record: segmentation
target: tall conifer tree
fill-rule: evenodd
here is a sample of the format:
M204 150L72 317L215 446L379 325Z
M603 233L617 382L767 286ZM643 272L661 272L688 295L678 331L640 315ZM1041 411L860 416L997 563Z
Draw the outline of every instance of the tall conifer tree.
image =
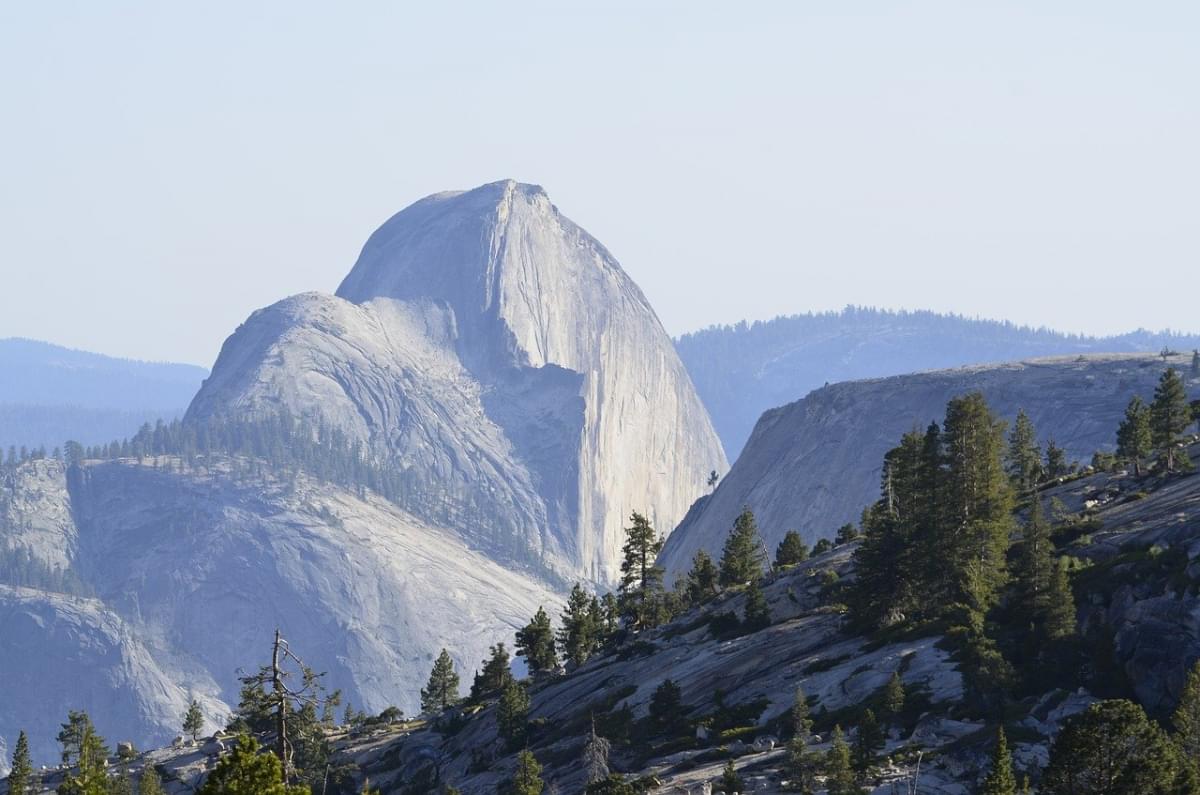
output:
M813 795L816 788L816 774L819 767L819 760L809 748L813 727L806 695L802 687L797 686L793 706L791 711L792 735L788 743L785 772L789 782L789 790L808 795Z
M1020 410L1008 440L1008 448L1006 456L1006 467L1015 488L1022 494L1029 492L1036 486L1041 474L1041 451L1037 441L1036 432L1032 422L1024 410Z
M623 550L620 587L620 607L622 616L626 618L633 629L641 629L657 626L663 607L663 580L664 570L655 563L664 543L647 519L636 511L631 514L631 525L626 530L627 537Z
M763 575L766 554L753 513L746 507L737 518L725 543L720 564L720 584L725 587L739 586L758 579Z
M1150 421L1150 410L1139 396L1134 396L1125 410L1124 418L1118 427L1117 436L1117 457L1133 464L1136 476L1140 477L1142 473L1141 461L1152 452L1153 442Z
M599 605L597 601L594 610L592 604L595 598L590 596L578 582L572 589L560 619L561 625L557 638L560 649L566 661L576 667L583 664L594 650L598 633Z
M692 567L687 576L685 588L686 597L690 605L704 604L719 593L719 573L716 566L711 557L705 550L701 549L694 555Z
M542 767L530 751L526 750L518 753L517 768L510 786L511 795L541 795L545 786L541 777Z
M27 737L24 731L20 731L13 753L11 769L7 781L9 795L30 795L34 790L33 770Z
M559 665L555 647L555 637L550 619L543 607L540 606L530 623L516 632L516 643L517 655L525 657L530 672L534 674L552 671Z
M992 606L1005 579L1005 561L1011 527L1012 491L1002 465L1004 423L993 415L981 393L975 392L953 400L948 405L944 428L946 466L944 494L948 511L946 527L938 548L944 556L953 599L982 614Z
M1186 455L1181 456L1175 448L1192 420L1191 410L1184 385L1177 372L1172 367L1165 371L1156 388L1153 402L1150 409L1150 423L1153 444L1162 452L1167 471L1173 471L1178 467L1185 469L1189 468L1190 460L1185 464Z
M443 647L433 666L428 683L420 692L422 712L433 713L443 711L457 703L460 699L459 690L460 680L448 651Z
M980 791L981 795L1017 795L1017 786L1015 776L1013 772L1011 756L1008 749L1005 732L1002 727L998 732L996 744L993 754L989 771L985 778Z

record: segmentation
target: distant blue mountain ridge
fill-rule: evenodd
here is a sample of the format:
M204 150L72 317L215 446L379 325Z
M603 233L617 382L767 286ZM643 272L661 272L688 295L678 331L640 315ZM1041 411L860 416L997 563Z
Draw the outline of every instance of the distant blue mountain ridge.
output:
M771 320L711 327L677 337L675 345L712 419L730 462L736 459L762 412L797 400L827 383L888 376L935 369L1082 353L1160 352L1164 347L1185 353L1200 346L1200 335L1139 330L1115 336L1095 337L929 311L894 311L851 306L839 311L782 316Z
M0 339L0 444L6 451L9 446L52 449L70 438L89 446L132 435L143 422L181 416L208 372L205 368L187 364L146 362L112 357L22 338Z

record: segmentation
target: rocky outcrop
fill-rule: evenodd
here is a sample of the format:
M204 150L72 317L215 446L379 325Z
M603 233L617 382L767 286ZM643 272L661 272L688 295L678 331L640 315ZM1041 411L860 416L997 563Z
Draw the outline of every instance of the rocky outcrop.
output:
M890 643L872 643L844 632L841 613L824 605L823 572L848 570L850 550L843 548L771 579L762 589L774 623L763 630L730 638L717 630L721 615L744 613L745 594L731 593L654 631L642 633L622 648L590 660L570 674L535 681L531 687L529 747L546 767L544 778L561 792L577 792L586 785L581 748L593 721L612 737L620 715L627 715L629 723L646 719L654 691L668 678L680 687L683 719L690 723L736 710L754 731L738 733L745 739L721 740L716 731L694 743L654 743L614 750L610 760L614 769L631 771L633 777L654 774L668 793L671 787L698 784L710 764L715 779L728 758L739 757L738 766L772 761L769 772L781 761L767 739L781 736L799 685L812 700L814 714L825 715L848 709L879 693L895 672L912 692L921 692L932 710L945 710L962 698L963 684L956 662L929 637ZM401 782L417 781L434 763L442 777L467 795L493 793L512 776L514 759L498 736L494 709L472 717L462 728L444 734L424 728L396 740L389 751L359 758L359 769L385 791Z
M421 486L404 506L427 520L450 527L492 554L507 554L515 541L527 560L538 560L560 575L613 582L628 514L638 510L668 532L702 491L708 472L725 468L722 449L673 347L644 296L600 243L559 213L541 188L505 180L466 192L432 195L397 214L372 235L335 297L310 294L287 300L254 315L230 338L187 416L192 419L286 408L334 423Z
M69 570L73 568L78 551L78 537L72 514L70 498L65 486L65 465L57 459L35 459L17 466L0 468L0 554L22 552L49 569Z
M661 559L671 576L687 570L696 551L702 548L717 557L735 517L745 506L751 507L771 551L789 529L799 530L808 543L832 535L842 523L857 523L863 509L878 497L882 457L907 431L941 420L948 400L968 392L980 390L996 413L1011 421L1022 407L1029 413L1044 443L1052 437L1073 458L1088 463L1096 450L1113 450L1116 430L1130 397L1137 395L1149 400L1166 365L1160 357L1131 354L1045 359L1001 365L969 367L833 385L814 391L806 399L764 413L740 458L712 495L695 507L668 540ZM1184 372L1189 367L1190 359L1178 355L1169 362Z

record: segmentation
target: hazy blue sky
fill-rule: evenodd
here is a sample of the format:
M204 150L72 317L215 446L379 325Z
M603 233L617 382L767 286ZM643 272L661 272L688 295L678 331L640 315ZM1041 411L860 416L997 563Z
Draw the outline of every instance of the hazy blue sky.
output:
M251 310L299 290L334 290L372 229L394 212L427 193L511 177L544 185L558 206L607 245L644 289L672 334L717 322L857 304L957 311L1095 333L1143 326L1200 329L1200 4L1193 2L633 2L461 3L147 2L11 2L0 5L0 336L23 335L124 355L210 364L222 340Z

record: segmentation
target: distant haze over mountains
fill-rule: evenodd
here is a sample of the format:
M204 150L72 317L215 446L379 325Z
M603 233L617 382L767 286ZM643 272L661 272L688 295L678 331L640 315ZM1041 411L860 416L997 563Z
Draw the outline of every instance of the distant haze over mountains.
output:
M104 443L133 434L143 422L180 417L208 372L204 368L186 364L144 362L110 357L21 338L0 339L0 445L6 451L9 446L52 449L70 438L87 445Z
M1089 337L995 321L921 311L894 311L849 307L839 312L805 314L727 326L716 326L679 337L675 344L713 421L730 460L736 460L760 416L769 409L785 405L826 384L961 366L1005 362L1040 357L1087 353L1159 352L1164 346L1185 353L1200 345L1200 335L1161 333L1140 330L1112 337Z

